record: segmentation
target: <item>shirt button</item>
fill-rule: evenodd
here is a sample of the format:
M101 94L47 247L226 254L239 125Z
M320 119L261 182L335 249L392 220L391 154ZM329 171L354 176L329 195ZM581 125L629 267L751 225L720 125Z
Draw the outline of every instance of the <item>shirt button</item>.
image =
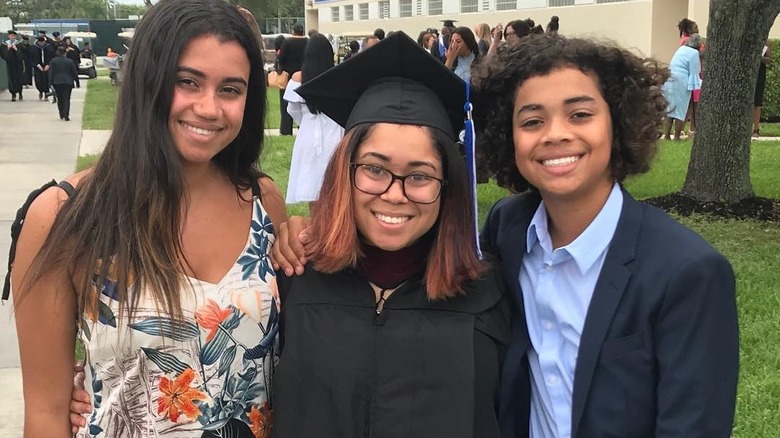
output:
M551 265L547 264L544 265L544 269L546 272L550 272L554 269L553 268Z
M543 325L546 330L551 330L554 328L554 324L550 321L545 321L544 320Z
M552 385L556 385L558 383L558 379L557 376L554 375L550 375L548 379L548 383Z

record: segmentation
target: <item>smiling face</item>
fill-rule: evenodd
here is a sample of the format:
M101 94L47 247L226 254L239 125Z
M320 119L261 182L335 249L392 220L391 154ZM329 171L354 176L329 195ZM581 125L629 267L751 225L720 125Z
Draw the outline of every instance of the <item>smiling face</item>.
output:
M214 35L204 35L190 41L182 52L178 61L178 71L169 119L169 130L181 159L186 163L207 163L236 138L241 128L247 92L250 70L248 58L244 49L236 41L222 42Z
M441 195L432 204L420 204L409 201L404 194L401 181L395 180L387 191L379 196L365 193L352 186L354 215L358 230L369 244L384 250L393 251L410 246L431 229L438 218L441 201ZM352 160L353 163L368 164L381 167L399 176L418 174L443 179L443 165L428 129L419 126L378 123L362 144L358 147Z
M613 184L610 169L610 159L612 140L612 126L609 106L602 96L596 77L574 68L560 68L546 75L533 77L525 81L516 91L513 115L513 133L516 165L523 177L539 190L546 202L567 201L603 203L609 195Z

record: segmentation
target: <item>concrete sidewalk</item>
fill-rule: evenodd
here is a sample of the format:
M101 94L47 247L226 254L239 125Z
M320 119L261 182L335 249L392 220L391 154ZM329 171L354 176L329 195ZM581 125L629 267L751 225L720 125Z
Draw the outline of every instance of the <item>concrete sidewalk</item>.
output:
M38 91L33 88L24 90L25 101L11 103L10 94L5 91L0 92L0 126L4 127L0 141L0 272L5 277L10 240L10 226L18 209L31 191L52 179L59 180L73 173L81 137L82 113L86 86L73 90L69 123L59 120L57 107L50 102L38 101ZM3 400L0 412L0 438L17 438L22 436L23 408L17 338L12 313L12 301L0 306L0 386ZM81 85L89 83L85 79Z

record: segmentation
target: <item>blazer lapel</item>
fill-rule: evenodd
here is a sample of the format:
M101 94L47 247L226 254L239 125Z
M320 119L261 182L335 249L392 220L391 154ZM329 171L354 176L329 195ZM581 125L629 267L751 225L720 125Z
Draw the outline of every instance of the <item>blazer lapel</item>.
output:
M602 344L621 298L632 275L631 271L626 265L635 258L635 250L643 213L641 204L634 199L623 189L624 199L620 218L595 287L591 302L587 313L579 348L575 372L572 405L572 437L576 437L583 414L585 405Z

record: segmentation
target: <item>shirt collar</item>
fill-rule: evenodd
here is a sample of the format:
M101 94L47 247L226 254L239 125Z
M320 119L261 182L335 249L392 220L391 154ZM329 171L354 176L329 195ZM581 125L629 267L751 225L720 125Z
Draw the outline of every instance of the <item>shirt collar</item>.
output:
M623 195L619 184L615 183L605 204L591 223L575 240L561 249L565 249L575 261L581 274L586 273L608 247L616 230L622 209L623 201ZM548 218L543 200L536 211L527 230L526 241L526 252L530 253L534 246L538 243L543 246L551 246L551 239L548 228ZM550 245L544 245L549 241Z

